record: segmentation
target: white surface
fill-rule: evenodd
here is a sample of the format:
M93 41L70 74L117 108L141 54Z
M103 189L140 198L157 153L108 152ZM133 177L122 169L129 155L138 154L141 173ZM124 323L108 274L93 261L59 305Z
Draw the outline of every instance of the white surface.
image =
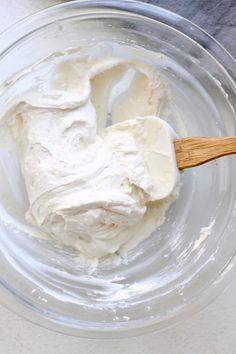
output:
M46 353L51 354L57 353L58 354L88 354L92 353L101 354L186 354L235 354L236 352L236 279L225 292L209 307L182 324L158 334L152 334L137 338L107 341L103 340L98 341L72 338L54 333L31 324L13 314L4 308L0 306L0 354L42 354ZM53 0L1 0L0 5L0 30L2 30L19 19L40 9L60 2Z

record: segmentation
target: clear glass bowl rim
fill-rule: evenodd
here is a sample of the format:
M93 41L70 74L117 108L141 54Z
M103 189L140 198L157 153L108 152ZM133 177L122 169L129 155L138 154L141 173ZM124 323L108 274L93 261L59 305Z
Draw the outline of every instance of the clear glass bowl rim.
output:
M40 11L21 20L0 34L0 58L6 54L20 40L31 33L51 23L58 21L62 18L68 18L72 17L75 10L85 11L93 9L100 9L104 8L115 11L119 10L149 18L165 24L181 32L196 42L203 47L206 39L211 43L210 48L206 50L222 65L228 78L236 79L236 62L233 57L229 54L225 48L206 32L190 21L172 12L151 4L130 0L119 0L115 1L107 0L93 0L83 1L77 0L53 6L44 10ZM77 330L69 325L61 324L50 320L44 313L40 313L32 304L28 303L16 293L10 292L3 280L0 277L0 300L6 307L18 314L34 323L61 333L88 338L119 338L144 334L162 328L159 324L143 324L143 328L132 328L128 330L120 329L116 329L115 333L108 330L94 329L82 331ZM165 321L163 328L168 327L183 319L185 319L206 306L216 298L234 276L236 260L236 254L233 254L227 264L218 277L204 293L201 298L197 299L194 304L190 304L186 307L184 312L177 314L175 318Z

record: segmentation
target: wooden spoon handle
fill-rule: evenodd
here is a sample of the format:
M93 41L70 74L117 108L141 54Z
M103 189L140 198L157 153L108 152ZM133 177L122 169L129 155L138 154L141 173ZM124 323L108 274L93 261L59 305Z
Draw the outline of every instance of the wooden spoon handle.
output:
M184 169L200 165L205 163L216 158L236 153L236 135L231 137L223 137L215 138L201 137L197 137L177 139L174 142L177 164L179 169Z

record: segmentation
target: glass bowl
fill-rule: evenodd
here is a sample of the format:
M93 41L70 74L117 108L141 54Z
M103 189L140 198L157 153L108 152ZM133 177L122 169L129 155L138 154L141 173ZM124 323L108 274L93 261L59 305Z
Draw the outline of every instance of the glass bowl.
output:
M0 175L1 224L0 229L0 294L2 302L11 309L34 322L62 333L92 338L126 337L165 328L190 315L210 302L231 278L235 263L236 241L236 207L235 196L236 158L232 155L185 172L182 177L181 194L168 211L165 223L147 239L128 252L128 256L119 262L101 262L93 272L85 263L78 261L78 254L71 249L62 249L42 239L34 238L14 226L14 220L23 220L27 204L22 178L18 170L6 176L6 166L1 162ZM171 102L174 113L171 123L181 135L206 136L236 135L235 106L236 88L233 79L236 72L236 63L223 47L206 33L190 22L166 10L140 2L128 1L74 1L50 8L25 19L0 35L0 81L1 86L0 105L4 105L6 98L5 93L12 80L7 80L7 85L1 85L15 73L46 56L69 47L77 47L89 42L95 49L98 42L110 41L131 47L147 49L144 60L156 67L169 85L172 97ZM14 154L5 150L9 164L14 158ZM163 60L156 60L154 52L163 53ZM4 222L6 214L13 219L11 223Z

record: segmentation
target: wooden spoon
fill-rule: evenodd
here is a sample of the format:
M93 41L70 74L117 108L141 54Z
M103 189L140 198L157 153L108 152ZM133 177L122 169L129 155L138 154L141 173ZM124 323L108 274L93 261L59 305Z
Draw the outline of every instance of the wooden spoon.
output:
M199 137L192 137L188 138L176 139L174 142L177 164L180 170L200 165L212 160L223 156L232 154L236 154L236 135L231 137L221 137L217 138Z

